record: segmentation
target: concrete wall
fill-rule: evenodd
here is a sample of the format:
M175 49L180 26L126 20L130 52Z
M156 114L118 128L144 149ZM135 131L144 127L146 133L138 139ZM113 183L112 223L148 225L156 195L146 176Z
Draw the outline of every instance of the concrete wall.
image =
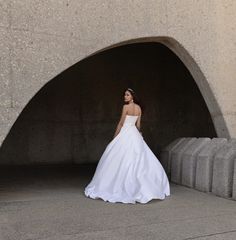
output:
M63 1L31 1L27 0L17 1L6 1L0 0L0 85L1 90L0 99L0 142L3 142L12 126L24 108L30 100L45 84L67 68L85 58L102 50L124 44L135 42L144 42L155 41L163 43L176 53L188 68L196 82L204 98L209 110L219 137L236 137L236 96L235 91L236 39L235 22L236 2L232 0L222 1L209 0L191 1L187 0L177 1L162 0L138 1L85 1L79 0Z

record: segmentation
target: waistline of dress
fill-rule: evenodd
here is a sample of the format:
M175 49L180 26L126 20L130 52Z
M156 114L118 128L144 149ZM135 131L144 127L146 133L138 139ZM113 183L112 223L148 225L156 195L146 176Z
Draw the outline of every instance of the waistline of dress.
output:
M124 124L122 125L124 126L137 126L133 123L126 123Z

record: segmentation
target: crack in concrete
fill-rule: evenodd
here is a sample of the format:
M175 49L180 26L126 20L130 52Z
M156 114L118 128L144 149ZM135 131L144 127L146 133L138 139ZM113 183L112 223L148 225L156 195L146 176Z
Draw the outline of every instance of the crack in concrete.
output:
M223 232L214 233L212 234L202 235L194 237L186 238L182 239L185 240L196 239L204 237L213 236L224 234L229 233L236 232L236 229L234 230Z

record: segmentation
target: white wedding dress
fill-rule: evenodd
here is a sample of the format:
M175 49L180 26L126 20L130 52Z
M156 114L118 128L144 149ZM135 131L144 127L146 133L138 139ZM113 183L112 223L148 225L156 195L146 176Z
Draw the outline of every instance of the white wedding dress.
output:
M164 169L159 161L147 145L135 124L139 116L131 115L126 115L124 123L120 131L112 141L108 144L99 161L92 179L90 183L86 187L84 191L86 196L94 199L99 198L105 201L108 201L113 203L118 202L135 204L137 202L142 203L146 203L153 199L164 199L165 197L170 195L170 188L168 178Z

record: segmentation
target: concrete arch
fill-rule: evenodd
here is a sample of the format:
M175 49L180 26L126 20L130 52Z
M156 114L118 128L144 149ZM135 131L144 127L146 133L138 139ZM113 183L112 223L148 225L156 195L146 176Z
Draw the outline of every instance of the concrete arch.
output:
M111 45L107 47L97 51L88 56L89 57L94 55L100 52L116 47L134 43L157 42L164 44L166 46L176 54L184 64L190 72L198 87L205 101L212 118L218 137L229 137L230 135L226 123L223 118L221 123L217 122L214 117L216 113L219 115L223 115L223 114L214 94L209 83L198 65L192 56L188 52L182 44L175 39L171 37L165 36L160 36L158 37L148 37L132 39L120 42L116 44Z
M70 66L72 66L79 62L96 54L116 47L134 43L157 42L162 43L175 53L185 65L192 75L205 101L211 115L218 137L229 137L229 133L226 122L224 121L224 117L212 90L206 78L198 65L191 55L187 51L184 46L175 39L171 37L165 36L160 36L156 37L155 36L151 37L143 37L131 39L126 40L115 43L109 45L94 51L86 56L78 58L75 63ZM40 89L44 87L45 84L68 68L68 66L58 72L55 76L51 78L43 84L43 86L39 87L35 91L31 96L32 96L24 107L18 108L18 113L10 119L12 123L14 123L23 110L34 96L35 96ZM223 116L221 122L215 121L214 114L216 113L219 115ZM7 133L14 124L9 124ZM6 136L2 136L2 140L6 139L7 134L4 135Z

